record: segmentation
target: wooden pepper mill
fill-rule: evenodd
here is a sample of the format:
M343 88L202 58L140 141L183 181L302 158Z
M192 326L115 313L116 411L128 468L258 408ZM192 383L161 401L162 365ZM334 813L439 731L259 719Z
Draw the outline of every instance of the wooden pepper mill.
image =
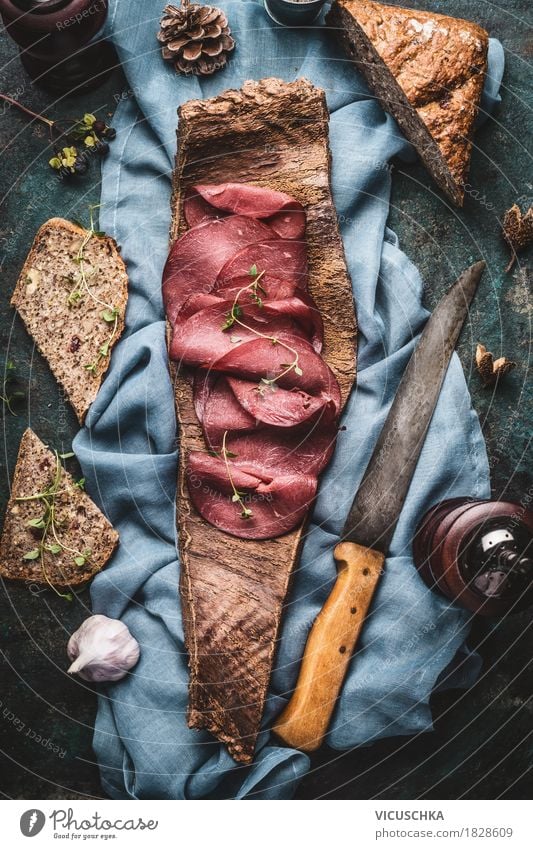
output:
M0 13L7 32L20 48L20 58L31 78L38 84L57 93L66 93L94 88L101 84L117 64L116 54L111 44L96 38L106 20L108 9L108 0L0 0Z
M415 562L421 576L430 588L439 590L450 599L471 611L486 616L500 616L521 610L533 603L533 511L511 502L477 501L465 498L455 498L436 505L424 516L417 530L413 545Z

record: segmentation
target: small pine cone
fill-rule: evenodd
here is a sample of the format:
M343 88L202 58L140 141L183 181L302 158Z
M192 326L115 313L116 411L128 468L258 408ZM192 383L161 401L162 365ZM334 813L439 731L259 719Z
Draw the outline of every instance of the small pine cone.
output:
M503 220L503 235L512 252L510 261L505 271L511 270L516 258L517 253L529 246L533 241L533 207L531 207L523 214L516 203L505 213Z
M215 7L192 4L187 0L182 0L181 8L171 5L166 6L160 24L161 28L157 36L162 45L162 55L165 60L172 61L177 72L185 74L208 75L225 66L229 55L236 45L231 35L227 19L223 11Z

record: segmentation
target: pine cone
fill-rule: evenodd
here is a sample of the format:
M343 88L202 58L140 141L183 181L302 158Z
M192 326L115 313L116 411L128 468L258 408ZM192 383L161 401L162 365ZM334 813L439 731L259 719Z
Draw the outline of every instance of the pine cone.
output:
M515 262L517 253L530 245L533 241L533 207L529 207L525 214L522 214L521 210L516 203L505 213L503 220L503 235L509 246L512 252L511 258L506 270L506 272L511 270Z
M225 66L229 55L236 44L231 36L227 19L223 11L215 7L192 4L187 0L182 0L181 8L171 5L166 6L160 23L161 27L157 37L162 44L162 55L164 59L173 62L177 72L186 74L207 75Z

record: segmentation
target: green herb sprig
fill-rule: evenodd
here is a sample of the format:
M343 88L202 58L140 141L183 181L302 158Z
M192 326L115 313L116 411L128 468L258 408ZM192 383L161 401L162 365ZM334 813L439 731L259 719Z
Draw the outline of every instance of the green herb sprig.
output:
M246 494L240 491L235 487L229 463L229 459L237 457L227 449L226 443L228 431L225 431L223 436L222 447L222 455L225 465L229 481L233 491L232 498L232 503L237 503L240 508L240 517L244 519L248 519L252 517L253 511L245 505L244 499Z
M278 381L291 371L300 377L303 373L299 363L299 355L296 350L275 336L264 334L242 321L240 317L244 315L243 307L240 302L241 296L248 291L252 301L260 308L264 305L259 293L267 294L260 282L266 271L258 272L257 265L253 264L247 273L253 278L251 283L243 287L237 292L230 311L226 315L221 330L225 332L236 324L246 329L261 338L268 340L274 345L280 345L291 353L294 357L293 362L281 364L282 370L275 378L261 378L257 390L262 396L267 388L274 390Z
M34 120L43 124L48 128L50 143L54 154L49 160L49 165L61 180L69 180L83 175L88 171L90 159L93 155L106 156L109 151L109 144L116 136L116 130L92 113L85 113L81 119L68 119L64 121L53 120L28 108L11 96L0 92L0 99L19 110Z
M41 531L40 539L36 547L23 554L23 559L27 561L40 560L42 573L46 582L57 595L65 600L72 601L72 593L61 593L51 582L45 566L45 553L56 555L64 551L70 554L75 565L81 567L88 561L92 553L90 549L79 551L68 546L57 535L62 522L57 515L57 498L67 491L61 487L62 464L61 460L74 456L72 452L65 454L59 454L55 451L56 462L52 482L41 491L28 496L21 496L16 498L16 502L25 502L36 501L40 503L43 512L28 521L27 526L32 529ZM74 484L80 488L84 487L84 479Z
M101 361L109 356L110 347L117 333L120 316L120 312L117 307L100 299L89 286L89 278L96 272L87 270L88 263L85 251L91 239L105 237L106 233L95 229L93 214L98 205L94 205L89 207L90 219L89 229L78 222L74 222L86 232L73 262L78 263L79 271L75 278L68 278L72 285L67 298L68 307L76 307L87 297L91 298L97 305L103 308L100 313L101 319L112 327L109 336L99 348L95 358L91 363L86 364L84 368L96 377L98 373L98 367Z

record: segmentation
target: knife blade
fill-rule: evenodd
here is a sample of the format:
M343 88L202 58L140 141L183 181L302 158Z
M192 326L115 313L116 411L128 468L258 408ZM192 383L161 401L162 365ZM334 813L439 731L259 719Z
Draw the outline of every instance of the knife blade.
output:
M348 665L381 574L387 552L419 458L451 357L485 266L481 260L466 270L441 300L429 318L406 368L372 455L350 509L339 541L333 552L339 572L333 589L313 625L307 640L295 690L289 702L272 729L287 744L305 751L313 751L323 742Z

